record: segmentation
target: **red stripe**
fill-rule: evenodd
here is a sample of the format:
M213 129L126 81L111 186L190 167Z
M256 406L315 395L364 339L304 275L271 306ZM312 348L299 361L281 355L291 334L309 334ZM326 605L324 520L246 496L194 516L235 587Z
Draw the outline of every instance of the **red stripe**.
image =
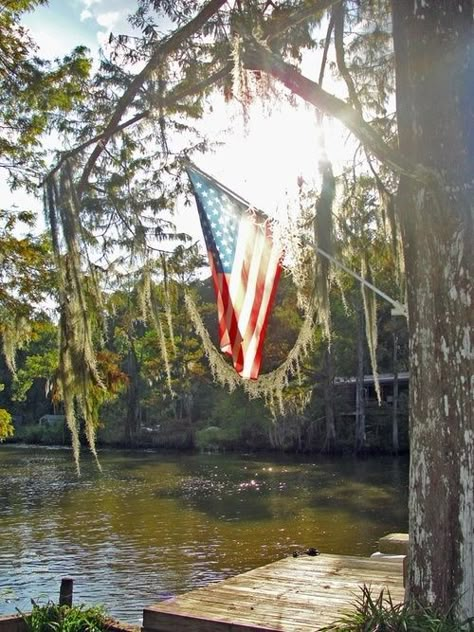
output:
M278 263L273 280L273 284L264 321L260 333L257 349L251 371L251 379L257 379L262 361L262 357L263 345L269 320L269 318L277 290L282 268L281 264Z
M225 305L226 306L225 313L225 319L226 325L229 335L231 350L227 351L232 356L235 368L239 359L239 349L241 342L241 335L238 326L237 316L234 307L232 299L230 295L229 285L227 275L223 273L219 274L222 279L222 283L225 289L225 298L226 296Z
M251 265L251 260L253 252L253 245L252 240L247 239L245 252L240 274L238 270L232 270L232 276L240 275L238 286L231 298L234 312L236 316L236 320L237 328L242 307L248 291L249 274ZM245 339L245 334L243 337L239 327L238 331L239 335L233 341L233 356L238 359L240 369L235 365L236 370L240 372L243 368L243 363L244 351L242 348L242 344Z
M260 311L264 292L266 285L266 275L268 263L270 258L271 250L265 245L259 264L259 268L257 277L253 304L248 326L244 336L245 340L249 340L253 336Z
M209 251L209 258L213 282L217 305L218 324L219 336L219 345L221 348L228 346L230 343L229 333L226 327L226 323L223 317L225 313L223 298L221 291L217 272L216 272L214 260L211 253Z
M215 263L211 253L209 253L210 264L217 303L218 313L219 337L219 345L222 351L227 354L232 356L234 368L239 372L243 369L243 355L240 346L241 339L236 316L231 300L227 275L216 272Z

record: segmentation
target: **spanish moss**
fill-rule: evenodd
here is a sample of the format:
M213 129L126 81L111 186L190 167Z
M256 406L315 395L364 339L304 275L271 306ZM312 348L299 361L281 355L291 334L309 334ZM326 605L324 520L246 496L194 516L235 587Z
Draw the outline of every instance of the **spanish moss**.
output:
M327 159L321 161L319 167L322 178L321 192L317 200L314 227L315 234L314 238L317 254L315 262L315 291L318 304L318 312L320 321L323 326L326 336L330 339L330 303L329 292L330 264L329 260L318 252L318 248L329 254L333 254L333 216L332 212L335 193L335 181L331 163Z
M93 315L97 309L97 298L98 288L94 287L93 296L89 290L96 284L89 283L81 267L81 251L85 246L82 238L74 187L70 165L66 162L59 174L58 182L55 176L50 176L46 185L47 215L52 236L53 250L57 270L60 319L59 327L60 333L58 383L58 390L63 400L67 424L71 433L73 451L78 473L80 444L79 439L80 416L84 420L85 434L91 451L95 457L99 466L95 445L96 430L99 423L99 407L105 396L105 388L98 370L93 340L93 329L97 322Z
M295 344L288 354L284 362L276 369L268 373L260 375L257 380L243 380L225 360L222 353L217 350L210 337L191 296L188 292L185 297L186 306L195 330L202 340L205 352L208 359L213 379L231 392L240 385L250 398L262 398L265 403L275 415L275 401L277 401L280 414L285 414L285 404L282 392L288 387L291 378L299 376L301 359L308 355L314 340L314 328L316 309L313 302L306 315ZM302 403L302 407L308 403L306 399Z
M375 293L364 284L361 284L361 288L363 299L365 319L366 333L373 376L374 376L374 384L377 397L379 404L381 404L381 391L378 376L377 355L378 334L377 319L377 305ZM372 283L371 269L368 260L362 259L361 276Z

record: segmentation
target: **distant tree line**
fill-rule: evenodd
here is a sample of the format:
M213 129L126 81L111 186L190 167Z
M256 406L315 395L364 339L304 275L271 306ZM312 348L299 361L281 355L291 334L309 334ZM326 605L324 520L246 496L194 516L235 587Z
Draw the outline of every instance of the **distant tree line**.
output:
M268 406L260 399L250 400L240 388L230 393L211 379L200 341L192 329L183 305L182 288L174 287L172 326L164 331L168 350L168 368L163 361L162 342L154 329L143 322L138 311L139 296L136 290L117 290L108 297L107 342L98 358L101 371L107 382L107 394L99 412L98 442L102 445L188 449L211 451L238 450L272 450L294 452L357 453L396 452L408 450L408 407L406 382L395 399L392 377L379 405L372 382L363 379L372 372L366 343L360 288L347 276L343 302L338 289L331 293L334 332L330 341L316 331L313 348L301 368L300 378L285 390L283 411ZM0 406L11 412L16 432L10 441L49 443L70 443L70 435L62 420L39 425L38 420L45 414L62 414L64 410L55 388L55 375L58 371L57 324L44 313L36 322L31 340L17 353L15 373L11 374L3 359L1 366L0 380L6 386L0 394ZM264 373L281 363L295 340L302 318L295 309L296 292L289 276L283 276L271 319L264 354ZM407 335L405 318L392 316L389 307L379 310L378 368L381 374L396 375L407 370ZM216 339L217 321L211 281L194 278L193 289L208 330Z

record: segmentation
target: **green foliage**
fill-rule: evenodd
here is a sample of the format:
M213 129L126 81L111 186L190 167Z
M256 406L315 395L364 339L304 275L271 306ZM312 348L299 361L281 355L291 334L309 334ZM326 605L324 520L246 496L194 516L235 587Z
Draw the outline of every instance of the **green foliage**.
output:
M51 275L52 249L48 240L18 239L12 232L15 223L32 220L32 215L3 212L4 230L0 237L0 302L9 303L12 323L50 293L61 294L61 351L58 358L53 339L38 341L38 350L29 343L18 355L17 376L8 393L10 400L29 402L39 381L45 380L54 403L65 402L72 428L87 418L91 440L104 410L109 418L106 437L117 436L132 444L142 438L141 427L154 432L160 426L162 437L178 436L183 444L206 442L205 429L211 424L221 429L221 440L229 445L311 449L319 445L324 410L318 401L326 344L319 332L308 331L314 345L308 356L295 362L291 386L282 393L288 374L280 380L277 396L267 397L279 417L273 427L260 404L249 403L240 393L230 396L209 387L208 368L200 342L191 330L183 301L184 289L202 290L205 283L194 281L203 258L195 246L189 246L183 234L177 247L162 247L175 233L171 215L177 196L187 192L182 166L171 151L188 155L208 149L211 143L193 128L195 119L203 116L210 88L224 91L225 98L280 98L264 79L264 70L252 74L252 94L232 95L231 69L216 82L192 90L229 62L234 37L264 40L274 53L300 63L305 49L317 48L322 12L299 0L272 2L256 0L225 4L163 59L127 102L121 121L139 114L139 125L124 126L111 137L84 179L78 171L88 156L84 148L49 179L49 206L55 264L61 274ZM79 48L64 60L48 64L28 54L35 47L21 24L21 14L42 0L16 0L2 14L3 58L0 53L0 115L8 123L0 147L10 162L12 180L15 169L41 159L41 136L53 128L65 134L71 146L86 143L102 132L136 76L134 65L146 63L163 37L156 24L183 26L207 4L204 0L171 2L140 0L130 22L141 30L141 37L111 36L109 59L104 57L93 81L88 80L89 63L85 49ZM334 227L335 251L353 268L359 269L361 255L370 250L373 274L390 284L390 240L383 234L379 200L380 189L388 199L394 183L386 175L367 174L356 160L353 168L336 181L341 204ZM386 1L345 3L346 28L354 30L344 59L354 78L356 100L378 117L375 123L384 133L392 128L384 115L384 103L392 88ZM274 371L291 354L304 318L296 308L296 292L288 277L283 280L268 331L263 373ZM328 280L334 312L332 341L337 375L354 376L354 284L342 275ZM313 213L324 196L313 190L308 192L307 245L312 250ZM209 332L216 332L214 299L205 298L199 308ZM344 287L349 297L349 316L335 297L334 284ZM313 289L312 274L306 274L306 302ZM389 346L381 339L378 355L389 358ZM312 393L316 396L303 413L296 412ZM249 78L243 46L241 71ZM1 62L14 57L17 72ZM384 72L378 80L379 63L385 55ZM102 302L99 290L106 287L109 292Z
M10 414L7 410L0 408L0 442L14 434L14 430L12 422L12 418Z
M41 136L54 128L63 131L69 127L65 115L84 99L91 65L86 49L80 46L62 60L47 62L35 56L37 47L28 32L21 24L22 14L40 4L45 4L44 0L15 0L2 7L0 15L0 151L1 167L7 170L11 187L23 185L33 189L37 184L38 177L43 166L43 151L41 147Z
M54 288L54 281L50 241L47 235L34 236L32 232L34 227L35 219L31 212L0 209L0 311L4 313L1 321L5 322L5 316L8 312L10 318L24 317L31 318L40 303L50 296ZM25 232L26 229L26 235L19 237L20 231Z
M42 317L32 323L28 341L23 347L24 357L14 375L12 386L12 401L25 401L28 393L36 380L41 379L52 388L54 377L58 369L57 326L42 315Z
M19 425L15 432L14 441L17 442L29 444L52 445L63 445L69 442L69 432L65 430L65 425L63 421L58 421L52 424L48 424L40 425L36 423L29 425Z
M322 629L326 632L470 632L474 629L474 622L470 621L460 622L455 620L453 616L454 607L446 615L440 615L430 608L422 606L414 601L400 604L394 602L389 593L385 595L383 590L374 600L368 587L364 585L362 592L355 605L355 609L342 617L332 625Z
M230 394L221 388L213 389L212 398L208 410L203 412L203 420L208 425L198 435L198 442L214 439L220 449L261 449L266 447L268 430L271 425L270 413L265 408L262 400L253 400L249 401L242 389L237 389ZM209 432L209 426L213 429Z
M196 432L195 443L198 449L205 452L218 452L227 449L234 444L236 438L234 432L229 433L229 432L216 426L209 426Z
M33 607L31 613L23 616L28 632L102 632L108 629L107 619L102 608L97 607L87 608L83 606L61 606L50 602L43 606L41 606L33 602Z

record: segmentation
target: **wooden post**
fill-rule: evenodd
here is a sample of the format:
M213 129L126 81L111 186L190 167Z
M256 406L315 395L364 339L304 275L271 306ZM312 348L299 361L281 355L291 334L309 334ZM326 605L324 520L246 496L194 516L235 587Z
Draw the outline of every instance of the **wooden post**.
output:
M59 605L61 606L63 605L72 606L73 598L73 578L62 578L61 582L59 600Z

